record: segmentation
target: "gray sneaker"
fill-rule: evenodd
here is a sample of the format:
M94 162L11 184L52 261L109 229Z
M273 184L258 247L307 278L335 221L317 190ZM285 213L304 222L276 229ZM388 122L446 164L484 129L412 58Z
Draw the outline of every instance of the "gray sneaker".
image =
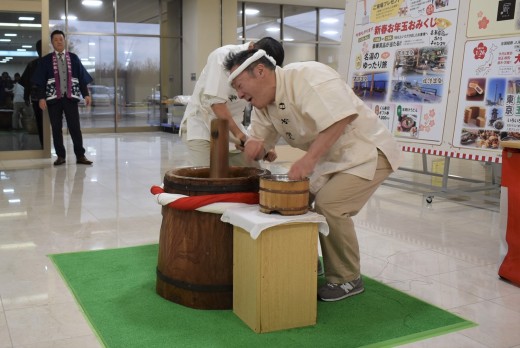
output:
M341 284L328 283L322 286L318 290L318 297L323 301L331 302L340 300L360 293L364 291L364 286L361 276L359 278L353 281Z

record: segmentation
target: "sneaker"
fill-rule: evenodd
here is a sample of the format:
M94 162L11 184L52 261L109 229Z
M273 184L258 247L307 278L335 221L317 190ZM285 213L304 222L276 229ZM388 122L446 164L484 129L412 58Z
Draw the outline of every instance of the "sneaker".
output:
M327 302L337 301L360 293L364 291L364 285L360 276L359 278L353 281L341 284L328 283L324 285L318 289L318 297L323 301L329 301Z
M324 274L324 269L321 261L318 257L317 273L318 276L323 276Z

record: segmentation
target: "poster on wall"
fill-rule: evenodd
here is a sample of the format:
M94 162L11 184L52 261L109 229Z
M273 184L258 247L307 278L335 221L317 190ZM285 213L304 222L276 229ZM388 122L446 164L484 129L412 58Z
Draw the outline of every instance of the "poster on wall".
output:
M472 38L496 35L520 34L520 0L500 0L496 1L484 0L472 0L470 4L467 29L467 37Z
M452 59L456 32L458 12L458 0L357 0L355 31L351 49L348 81L356 93L360 97L371 107L397 138L417 140L437 144L442 143Z
M515 36L507 38L471 41L466 43L455 132L454 145L469 148L489 149L494 150L499 148L499 140L520 140L520 37Z

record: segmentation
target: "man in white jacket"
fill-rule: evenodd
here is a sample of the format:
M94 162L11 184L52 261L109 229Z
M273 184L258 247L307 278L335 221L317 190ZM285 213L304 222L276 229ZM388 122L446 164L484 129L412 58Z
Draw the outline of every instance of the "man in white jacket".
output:
M352 215L356 215L383 181L397 168L400 160L400 149L389 131L374 112L359 99L337 72L322 63L314 62L291 63L282 68L275 66L273 58L261 50L249 50L230 55L224 64L231 73L229 80L240 98L250 102L253 107L250 135L246 141L244 153L249 159L260 159L282 136L289 145L305 151L304 155L293 163L288 173L289 179L298 180L310 176L310 188L316 211L326 217L330 232L328 236L320 236L327 283L318 289L318 297L324 301L336 301L364 292L360 269L360 253Z
M282 45L272 37L265 37L255 43L251 42L239 45L227 45L214 50L208 57L207 62L196 84L180 125L180 134L189 151L189 161L192 166L210 166L210 134L211 120L217 118L229 121L230 139L239 146L245 142L247 132L242 123L247 102L237 97L236 92L230 85L228 81L229 73L224 69L223 62L230 53L256 48L265 50L276 59L276 64L281 66L284 58L284 53ZM246 160L241 151L231 151L229 155L229 166L249 166L251 161Z

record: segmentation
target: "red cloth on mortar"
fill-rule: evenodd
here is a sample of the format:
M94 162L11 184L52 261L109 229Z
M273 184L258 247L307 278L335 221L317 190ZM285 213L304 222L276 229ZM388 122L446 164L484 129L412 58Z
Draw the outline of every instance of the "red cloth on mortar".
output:
M259 194L255 192L236 192L234 193L214 194L210 195L192 196L180 198L168 204L169 207L181 210L193 210L213 203L224 202L242 203L251 204L258 204L259 200ZM160 186L152 186L151 193L155 195L165 192Z

